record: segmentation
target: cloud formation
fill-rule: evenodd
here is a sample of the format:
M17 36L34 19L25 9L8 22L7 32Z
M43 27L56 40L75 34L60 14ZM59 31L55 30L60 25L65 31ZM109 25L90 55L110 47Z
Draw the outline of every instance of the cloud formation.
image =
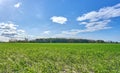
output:
M101 8L99 11L92 11L86 14L84 14L76 19L79 21L81 21L88 20L92 22L93 21L105 20L109 20L108 19L120 16L120 4L117 4L117 5L110 7Z
M8 37L0 36L0 42L6 42L10 39Z
M20 7L22 3L20 2L16 3L14 6L15 8L19 8Z
M111 7L106 7L102 8L97 11L92 11L85 14L83 14L83 15L78 17L77 20L78 21L80 22L80 25L84 25L85 27L85 29L77 29L66 31L62 31L63 34L66 34L75 35L79 33L86 32L91 32L105 29L109 29L113 27L108 26L108 23L110 23L112 18L119 17L120 15L120 3L116 5Z
M77 34L85 32L92 32L105 29L109 29L113 27L109 27L105 26L111 21L109 20L103 20L105 21L93 22L89 23L85 22L82 23L86 25L85 27L87 28L82 30L77 29L73 29L69 31L62 31L62 35L63 34L76 35Z
M50 18L52 21L52 22L62 24L64 24L68 21L67 18L60 16L54 16Z
M47 30L49 31L44 31L43 34L47 34L47 35L51 33L51 31Z
M25 34L26 35L24 30L16 28L19 26L12 23L6 23L2 22L1 24L0 22L0 37L5 38L7 38L11 39L12 38L17 39L21 39L25 38Z

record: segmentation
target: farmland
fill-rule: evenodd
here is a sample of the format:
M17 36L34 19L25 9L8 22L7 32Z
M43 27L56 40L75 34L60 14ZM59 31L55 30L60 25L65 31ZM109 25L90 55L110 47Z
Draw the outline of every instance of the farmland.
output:
M1 43L0 46L0 73L120 73L120 44L83 44L75 43L77 44L67 43L69 44L61 43L54 44L54 43L49 44L47 43L40 43L42 44L37 43L33 44L34 43Z

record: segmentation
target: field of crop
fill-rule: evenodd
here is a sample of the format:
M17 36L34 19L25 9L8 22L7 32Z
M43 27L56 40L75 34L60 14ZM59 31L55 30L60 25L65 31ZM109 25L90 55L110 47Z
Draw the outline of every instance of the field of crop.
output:
M25 43L27 44L21 43L1 43L0 46L0 73L120 73L120 44L71 44L41 44L35 43L37 44L29 43Z

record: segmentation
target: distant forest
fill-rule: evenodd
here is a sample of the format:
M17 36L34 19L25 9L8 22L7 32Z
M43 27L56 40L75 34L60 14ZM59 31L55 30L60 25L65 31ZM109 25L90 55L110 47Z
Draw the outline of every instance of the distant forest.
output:
M24 42L28 43L26 42L31 43L120 43L118 42L108 41L100 40L96 40L84 39L80 39L68 38L70 39L66 38L43 38L31 40L29 40L26 38L23 40L14 40L12 39L8 41L11 42L19 42L24 43L22 42L26 43Z

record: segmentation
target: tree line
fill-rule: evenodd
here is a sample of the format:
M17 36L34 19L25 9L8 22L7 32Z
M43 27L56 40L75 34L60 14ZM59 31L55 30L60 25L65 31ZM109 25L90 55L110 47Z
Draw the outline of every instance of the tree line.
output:
M24 42L33 43L120 43L118 42L109 41L99 40L94 40L86 39L82 39L68 38L41 38L32 40L28 40L26 37L24 40L12 40L14 39L8 41L11 42L19 42L24 43L22 42L26 43Z

